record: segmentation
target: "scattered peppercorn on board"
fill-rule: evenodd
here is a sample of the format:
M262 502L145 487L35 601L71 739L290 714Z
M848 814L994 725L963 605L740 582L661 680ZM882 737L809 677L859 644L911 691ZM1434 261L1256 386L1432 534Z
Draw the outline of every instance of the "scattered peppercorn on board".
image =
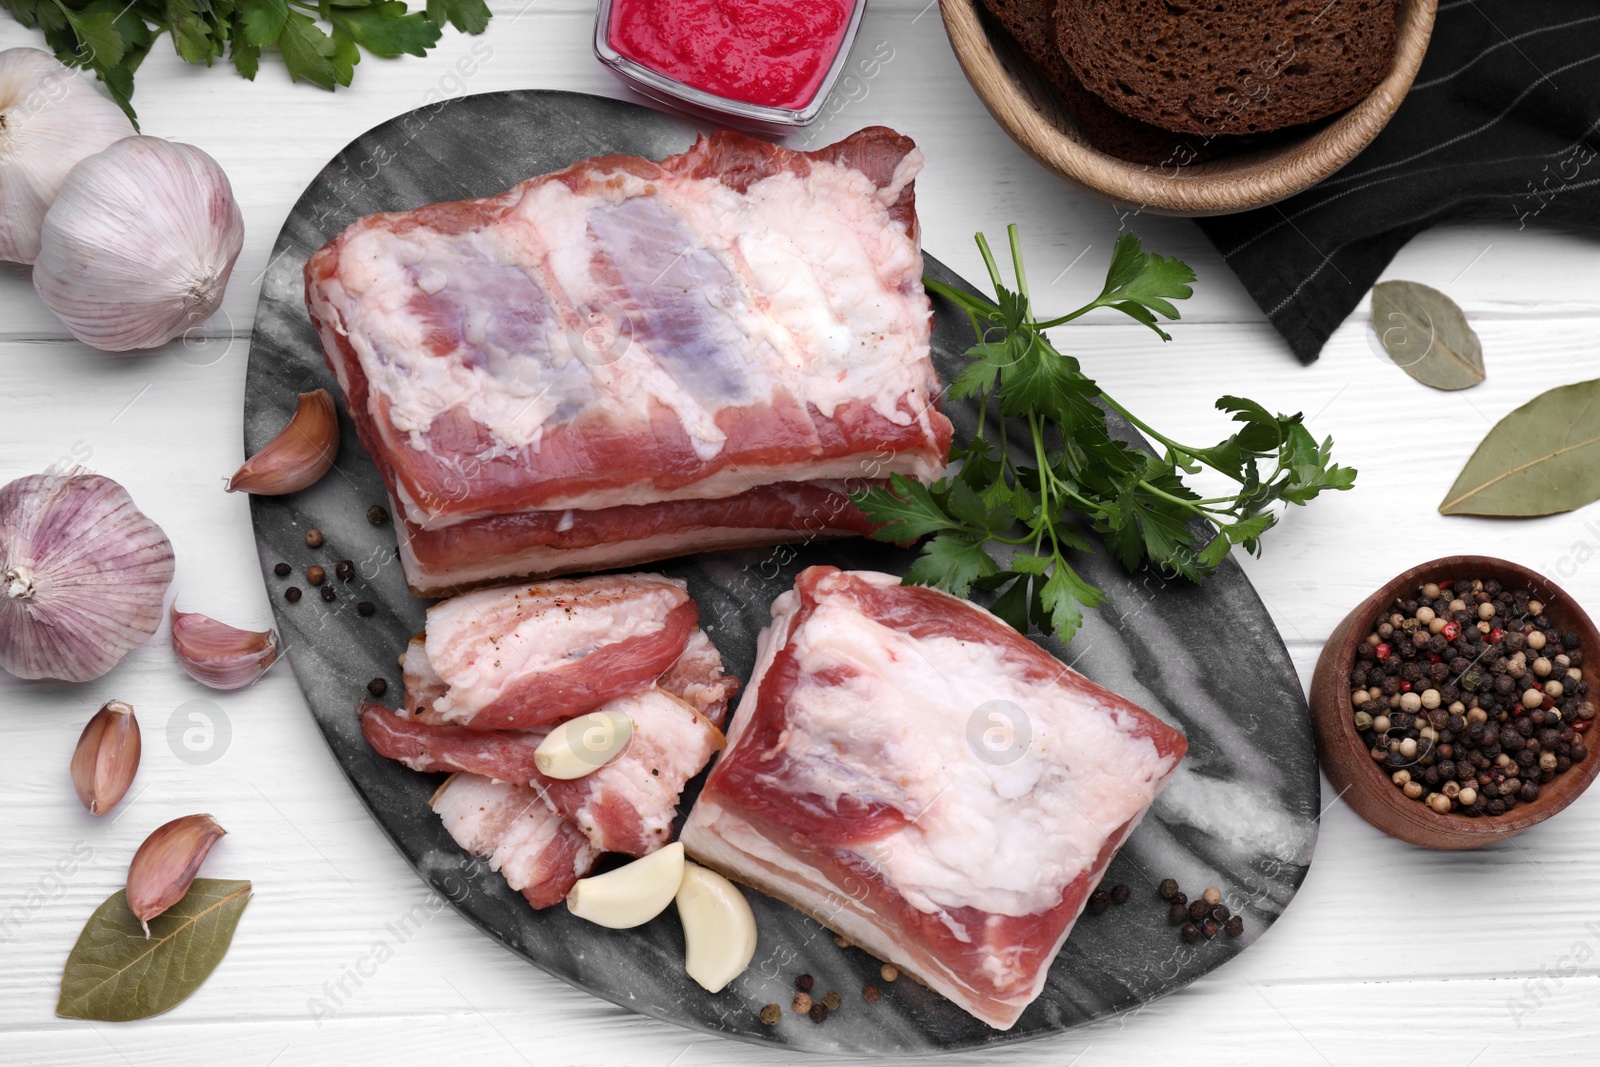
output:
M1306 874L1318 832L1319 784L1304 697L1280 637L1243 573L1231 560L1202 587L1126 572L1105 552L1073 558L1083 575L1109 593L1068 650L1045 642L1064 662L1182 728L1191 748L1179 775L1111 866L1105 887L1127 886L1127 904L1083 916L1051 971L1045 991L1010 1032L994 1031L912 980L890 981L881 962L824 934L812 919L752 891L759 941L753 966L716 996L708 994L683 972L683 934L670 914L633 930L600 930L557 908L536 912L495 873L457 848L426 804L437 781L379 757L361 740L354 708L364 692L381 693L400 680L395 657L421 625L424 603L409 596L398 565L380 479L342 411L343 434L334 472L304 493L251 499L262 570L292 664L324 738L376 821L424 880L480 928L541 968L599 997L687 1027L809 1051L896 1054L991 1046L1045 1035L1137 1006L1181 987L1247 948L1282 914ZM245 403L246 453L257 451L284 424L299 393L335 386L305 313L300 269L311 253L361 214L492 192L587 156L615 152L660 157L688 146L691 127L638 106L565 92L508 92L458 99L442 114L425 110L399 117L358 138L323 171L295 206L278 240L265 279L252 343ZM697 556L658 568L688 581L706 629L732 670L747 680L771 600L811 563L904 573L915 553L864 540ZM1185 886L1216 887L1242 934L1188 942L1168 922L1159 883L1169 877ZM966 318L937 300L933 358L948 379L971 341ZM799 973L811 975L824 995L799 1016L789 1007ZM958 437L972 433L976 412L951 404ZM971 289L930 256L929 275ZM292 600L288 590L304 587L320 593ZM699 789L694 781L685 795L680 818ZM306 574L322 567L322 585Z

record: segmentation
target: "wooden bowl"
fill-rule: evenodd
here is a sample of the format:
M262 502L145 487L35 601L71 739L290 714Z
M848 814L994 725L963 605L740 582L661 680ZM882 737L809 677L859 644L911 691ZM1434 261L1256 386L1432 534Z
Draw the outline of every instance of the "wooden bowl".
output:
M1600 631L1573 598L1543 576L1520 565L1492 557L1467 555L1446 557L1418 565L1397 576L1352 610L1331 634L1318 661L1311 686L1310 705L1320 764L1338 793L1365 820L1394 837L1427 848L1457 850L1477 848L1508 838L1553 816L1571 804L1600 773L1600 752L1594 752L1543 787L1537 801L1518 804L1509 815L1471 818L1453 813L1442 815L1405 796L1373 759L1354 726L1349 680L1356 649L1398 597L1406 598L1422 584L1463 577L1498 581L1508 589L1527 589L1546 604L1545 613L1559 631L1578 633L1586 656L1600 655Z
M1438 0L1400 0L1395 60L1389 74L1361 101L1326 124L1290 140L1187 166L1153 166L1125 161L1092 148L1078 131L1077 123L1002 30L992 34L981 16L982 0L940 0L943 19L957 59L981 100L1008 135L1045 166L1081 186L1130 209L1161 215L1200 216L1234 213L1263 207L1301 192L1339 170L1369 144L1399 107L1419 69L1432 29Z

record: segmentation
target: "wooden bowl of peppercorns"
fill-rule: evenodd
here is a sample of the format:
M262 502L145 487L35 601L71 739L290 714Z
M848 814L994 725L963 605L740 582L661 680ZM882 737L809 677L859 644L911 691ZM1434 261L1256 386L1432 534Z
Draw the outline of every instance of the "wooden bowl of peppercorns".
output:
M1392 836L1423 847L1453 850L1479 848L1523 831L1568 807L1596 777L1600 756L1588 750L1597 707L1584 678L1583 656L1600 654L1600 632L1575 600L1548 579L1516 563L1485 556L1450 556L1419 565L1395 577L1349 613L1327 641L1314 673L1309 701L1321 765L1341 797L1368 822Z

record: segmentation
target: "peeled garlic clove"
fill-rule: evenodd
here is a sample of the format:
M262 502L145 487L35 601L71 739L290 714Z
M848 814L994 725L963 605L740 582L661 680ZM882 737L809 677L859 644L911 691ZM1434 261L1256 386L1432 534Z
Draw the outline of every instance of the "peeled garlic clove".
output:
M294 492L314 484L330 469L337 455L340 440L337 412L332 397L325 389L299 395L296 412L276 437L241 466L228 483L227 492L244 492L256 495L280 495Z
M78 797L90 814L105 814L123 798L135 777L141 757L141 735L132 706L114 699L106 703L89 721L81 734L70 765L71 776Z
M254 632L233 627L198 613L184 613L174 610L171 635L173 647L185 671L198 682L219 690L239 689L251 684L261 677L277 658L279 653L278 637L274 631Z
M182 899L194 880L205 857L226 832L208 813L180 817L154 830L135 853L129 869L126 894L129 906L149 937L149 920L158 916Z
M601 875L580 879L569 892L566 899L569 910L578 917L612 929L626 929L641 925L658 915L673 901L683 878L685 863L683 845L674 841L656 852Z
M535 764L540 773L551 779L570 780L586 776L620 756L627 746L633 734L633 722L629 717L620 713L601 710L579 716L557 726L537 747L534 754Z
M82 682L100 677L157 630L163 617L164 597L174 571L172 547L160 527L139 511L125 490L109 478L74 470L23 477L0 489L0 668L20 678Z
M722 875L693 863L686 863L676 898L677 909L684 929L686 949L685 972L712 994L718 992L748 967L756 951L757 935L754 915L744 896L734 884Z
M32 264L38 255L43 218L74 165L136 132L128 118L115 103L100 94L89 80L72 71L46 51L21 47L0 51L0 260Z
M201 325L219 306L243 240L243 221L224 171L208 154L191 146L140 135L122 140L74 166L45 216L32 280L41 298L78 339L103 350L116 352L156 347Z

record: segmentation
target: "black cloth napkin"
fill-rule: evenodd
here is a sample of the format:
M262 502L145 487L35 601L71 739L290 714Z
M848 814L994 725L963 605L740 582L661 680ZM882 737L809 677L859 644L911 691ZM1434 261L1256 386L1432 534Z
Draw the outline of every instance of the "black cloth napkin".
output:
M1236 215L1196 220L1300 359L1308 364L1367 292L1398 250L1418 232L1444 219L1471 218L1501 219L1508 229L1553 225L1600 234L1600 3L1595 0L1441 0L1431 43L1414 85L1388 126L1353 162L1307 192L1273 206Z

